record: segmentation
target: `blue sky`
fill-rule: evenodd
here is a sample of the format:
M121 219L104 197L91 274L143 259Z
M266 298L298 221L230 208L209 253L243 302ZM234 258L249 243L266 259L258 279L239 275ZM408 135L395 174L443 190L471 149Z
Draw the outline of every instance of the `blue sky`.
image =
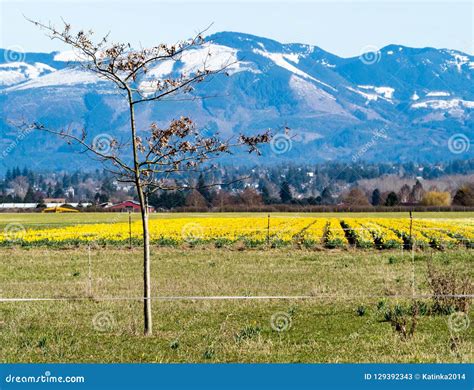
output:
M86 29L92 28L99 34L110 32L114 40L128 41L135 45L149 46L161 42L171 42L191 36L197 31L212 23L211 32L226 31L239 31L262 36L284 42L296 42L312 44L344 57L359 55L363 48L369 46L381 47L391 43L417 47L451 48L474 54L474 2L438 1L340 1L238 1L215 0L207 1L164 1L68 0L42 1L0 0L0 47L20 46L26 51L49 51L65 49L57 42L51 41L30 24L24 20L23 15L45 22L60 24L62 17L74 26Z

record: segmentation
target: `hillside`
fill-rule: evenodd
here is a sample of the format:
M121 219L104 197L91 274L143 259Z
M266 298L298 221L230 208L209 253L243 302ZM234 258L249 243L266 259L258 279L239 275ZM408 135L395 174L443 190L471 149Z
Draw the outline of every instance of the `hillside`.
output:
M139 122L144 127L154 120L164 123L176 115L189 115L207 132L218 131L224 136L270 128L280 129L284 126L291 128L290 139L281 138L284 144L266 148L260 163L273 164L289 160L314 163L328 160L401 162L406 161L431 161L472 158L474 148L469 148L469 141L474 135L474 57L460 52L446 49L418 48L390 45L361 57L341 58L318 47L301 44L282 44L272 40L241 33L223 32L208 37L209 47L185 55L180 62L163 63L152 69L140 83L143 88L153 79L181 72L193 72L210 51L211 67L232 63L227 75L217 75L196 90L196 96L208 98L181 102L165 102L145 107L139 114ZM53 137L42 134L20 134L12 124L19 121L39 121L55 127L71 125L86 128L91 136L105 133L126 140L126 113L120 97L110 84L85 71L79 66L73 53L22 53L0 50L0 152L0 167L2 171L19 163L38 168L64 168L91 167L94 163L84 158L72 159L70 146Z

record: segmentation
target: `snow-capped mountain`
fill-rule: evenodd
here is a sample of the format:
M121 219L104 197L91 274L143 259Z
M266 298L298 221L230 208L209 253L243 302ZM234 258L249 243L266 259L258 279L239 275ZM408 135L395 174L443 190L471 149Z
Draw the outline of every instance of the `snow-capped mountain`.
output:
M194 72L206 60L207 66L217 68L228 64L227 75L215 75L210 81L199 85L195 93L209 98L175 102L164 102L147 106L139 112L138 119L143 127L152 121L164 122L178 115L189 115L206 131L218 131L224 136L286 126L292 129L285 151L267 147L264 162L342 160L412 161L449 159L474 157L469 142L474 136L474 57L457 51L431 48L418 49L394 45L355 58L341 58L315 46L300 44L284 44L268 39L240 33L223 32L210 36L207 47L187 52L179 62L164 62L151 69L138 85L144 93L154 80L175 74ZM16 121L40 121L51 126L85 127L91 135L108 134L118 138L127 136L126 128L127 118L123 101L112 85L78 66L78 59L74 52L24 53L0 50L0 157L2 166L18 165L18 159L41 166L66 167L76 163L70 157L70 147L50 136L39 134L20 135L12 124ZM464 143L461 149L452 146L460 138Z

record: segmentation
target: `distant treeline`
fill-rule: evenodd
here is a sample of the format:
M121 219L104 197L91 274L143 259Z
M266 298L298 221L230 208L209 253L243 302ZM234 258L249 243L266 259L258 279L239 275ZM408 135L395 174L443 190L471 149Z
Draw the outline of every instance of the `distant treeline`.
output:
M401 207L410 208L445 207L474 207L474 159L435 163L351 163L329 162L318 164L300 164L269 166L215 166L200 173L167 178L171 187L181 187L180 191L159 191L149 195L149 204L160 210L237 210L243 209L262 210L317 210L324 208L353 209L357 207L365 209ZM41 203L47 198L63 199L67 202L92 203L97 210L100 204L117 202L128 199L136 199L134 187L118 182L105 170L66 172L36 172L27 168L16 167L6 171L4 179L0 181L0 203Z

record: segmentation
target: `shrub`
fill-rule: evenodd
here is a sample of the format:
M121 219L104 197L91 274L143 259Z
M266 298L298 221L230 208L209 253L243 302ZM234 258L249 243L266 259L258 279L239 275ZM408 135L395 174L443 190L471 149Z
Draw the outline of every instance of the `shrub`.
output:
M203 356L204 359L212 359L215 355L215 351L211 346L204 351Z
M424 194L422 200L421 199L421 204L427 206L449 206L451 202L451 197L449 193L450 192L448 192L429 191Z
M235 338L236 342L240 342L244 340L250 339L260 334L262 330L258 327L250 326L246 326L239 332L235 335Z
M394 330L398 333L403 340L407 340L413 336L418 322L418 317L420 305L416 301L410 308L405 308L400 305L395 305L394 308L388 308L385 314L385 320L389 322Z
M395 264L397 261L398 260L397 257L393 256L390 256L388 259L388 264Z
M465 206L471 207L474 206L474 183L470 183L465 185L458 189L455 195L454 194L453 203L454 205Z
M366 308L362 305L358 306L358 307L356 311L359 317L360 316L364 316L366 312Z
M469 296L473 293L472 283L468 275L458 275L453 271L442 271L429 262L428 265L428 282L432 292L433 298L433 312L441 314L450 314L456 311L468 312L471 299Z
M175 340L170 343L170 348L173 350L175 350L179 348L179 341L177 340Z

